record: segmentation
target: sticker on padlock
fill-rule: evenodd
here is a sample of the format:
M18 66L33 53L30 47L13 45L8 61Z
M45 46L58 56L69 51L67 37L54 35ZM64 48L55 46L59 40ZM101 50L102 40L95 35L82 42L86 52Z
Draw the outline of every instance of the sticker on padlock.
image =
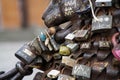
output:
M92 32L102 32L106 31L111 30L112 26L112 21L113 17L110 15L100 15L102 16L97 16L97 18L101 21L96 21L94 18L92 21Z
M54 79L57 78L60 73L60 71L56 70L51 70L47 75L47 77L52 78L50 79Z
M74 80L76 79L72 77L67 75L61 74L59 74L59 76L57 80Z
M68 66L73 67L75 64L75 60L73 59L69 56L62 56L62 63L63 63Z
M102 49L110 49L110 42L108 41L99 41L99 48Z
M70 55L70 53L71 53L69 48L65 46L60 46L59 53L62 55L67 56L65 55Z
M87 43L82 43L80 47L81 50L87 50L91 48L91 43L89 42Z
M72 44L68 44L67 47L72 51L70 52L75 52L79 47L80 46L76 43L70 43Z
M111 7L112 5L112 0L96 0L95 2L95 6L98 7Z
M115 33L112 37L112 41L114 48L113 47L112 52L115 58L117 58L120 62L120 44L116 42L118 41L116 39L120 34L120 33Z
M30 44L25 44L23 47L18 50L15 54L16 57L18 58L23 62L27 64L30 64L36 57L36 56L32 51L29 45Z
M76 66L75 64L72 71L72 75L76 76L77 77L82 77L90 79L91 75L91 67L89 67L85 65L80 64L76 64Z
M87 30L78 30L75 34L75 40L78 41L83 41L88 39L89 35L89 31Z

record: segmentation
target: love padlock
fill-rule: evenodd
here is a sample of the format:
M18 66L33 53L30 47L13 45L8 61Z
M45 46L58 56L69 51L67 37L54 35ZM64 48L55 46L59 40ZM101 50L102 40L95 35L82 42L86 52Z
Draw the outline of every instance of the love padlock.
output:
M113 46L112 52L115 58L119 60L120 60L120 43L118 43L116 39L120 34L120 33L115 33L112 37L112 41L114 48Z

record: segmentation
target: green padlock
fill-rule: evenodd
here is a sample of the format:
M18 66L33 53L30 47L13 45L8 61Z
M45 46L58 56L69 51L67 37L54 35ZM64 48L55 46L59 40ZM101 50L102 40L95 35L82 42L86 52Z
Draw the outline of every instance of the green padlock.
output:
M60 46L59 54L60 52L60 54L65 56L70 55L70 49L68 47L64 46Z

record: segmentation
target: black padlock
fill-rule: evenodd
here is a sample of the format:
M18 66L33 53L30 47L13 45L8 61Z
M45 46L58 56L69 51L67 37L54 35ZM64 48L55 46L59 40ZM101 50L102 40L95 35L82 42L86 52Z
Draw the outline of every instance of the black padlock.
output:
M32 47L31 49L31 46L28 44L26 44L18 50L15 54L16 57L18 58L23 62L27 64L29 64L36 58L35 51L36 53L35 48Z

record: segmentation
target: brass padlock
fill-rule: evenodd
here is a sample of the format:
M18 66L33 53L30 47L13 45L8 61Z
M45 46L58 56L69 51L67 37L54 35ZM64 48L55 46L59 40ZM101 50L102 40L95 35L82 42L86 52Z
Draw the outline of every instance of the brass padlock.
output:
M89 31L87 30L78 30L75 34L75 40L78 41L84 41L88 39L89 35Z
M75 78L67 75L61 74L60 74L57 80L75 80Z
M65 46L60 46L59 53L62 55L66 55L64 56L69 55L71 54L69 53L71 53L69 48Z
M81 77L85 78L90 79L91 75L91 67L84 65L80 64L76 64L76 66L75 64L72 71L72 75L76 76L77 78Z
M82 43L80 47L81 50L89 50L91 47L91 43L90 42L86 43L88 42L84 43Z
M62 63L63 63L68 66L73 67L75 64L75 60L70 57L72 56L62 56Z

